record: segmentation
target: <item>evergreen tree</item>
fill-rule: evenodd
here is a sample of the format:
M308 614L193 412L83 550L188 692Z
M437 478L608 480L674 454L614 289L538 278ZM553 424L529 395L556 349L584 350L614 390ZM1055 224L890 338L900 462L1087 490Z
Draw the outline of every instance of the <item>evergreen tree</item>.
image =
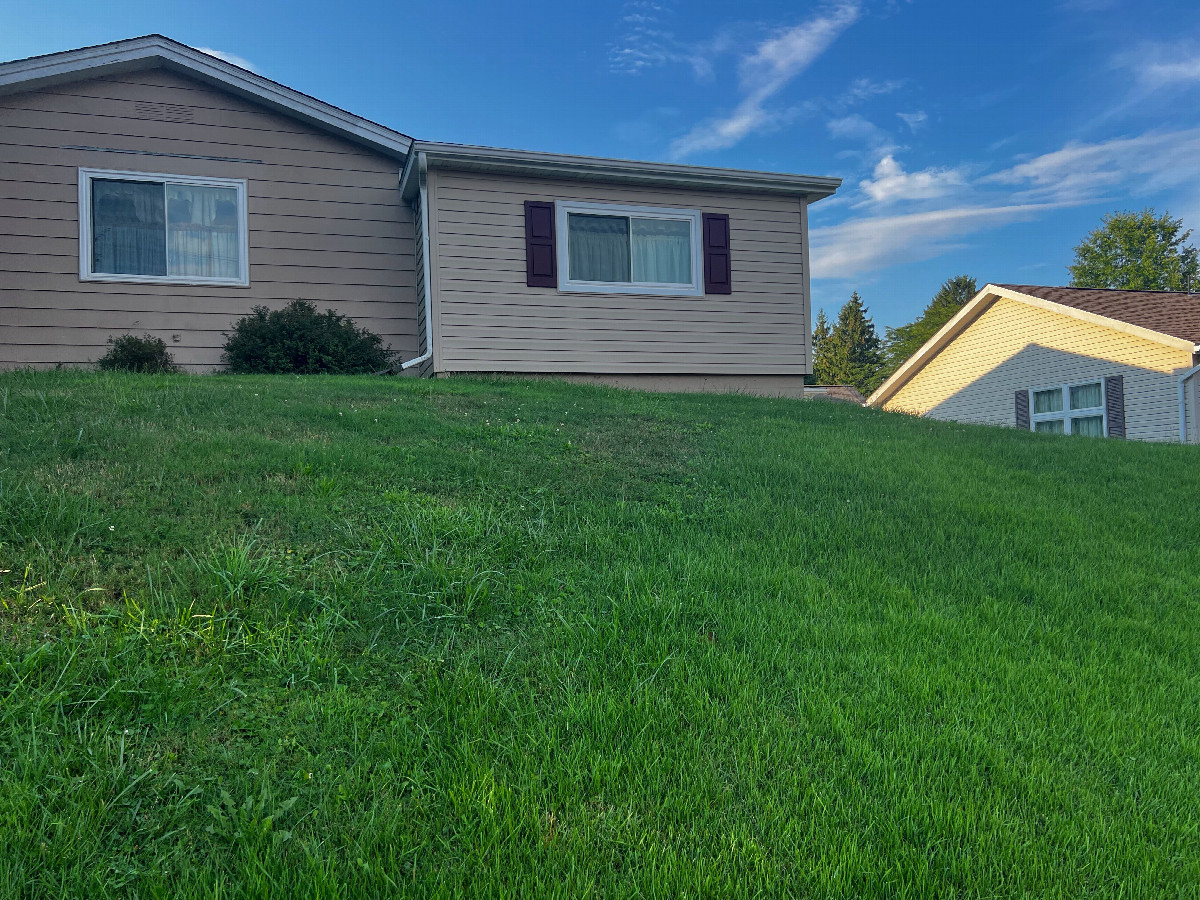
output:
M1068 267L1072 277L1071 286L1115 289L1183 291L1197 278L1198 249L1185 243L1193 232L1184 229L1182 219L1172 219L1168 211L1159 217L1154 209L1148 208L1138 212L1115 212L1104 217L1102 226L1092 232L1075 249L1075 262Z
M805 383L812 385L824 383L819 380L818 372L825 368L824 356L827 351L827 344L830 334L830 330L825 312L822 308L818 313L812 337L813 373L805 376Z
M851 384L866 395L883 380L880 375L881 362L880 341L866 308L858 294L853 292L850 300L840 310L837 320L822 343L822 352L815 359L814 374L819 384Z
M919 317L914 322L894 328L887 328L883 352L883 364L881 381L892 374L967 303L978 291L976 280L969 275L959 275L946 280Z

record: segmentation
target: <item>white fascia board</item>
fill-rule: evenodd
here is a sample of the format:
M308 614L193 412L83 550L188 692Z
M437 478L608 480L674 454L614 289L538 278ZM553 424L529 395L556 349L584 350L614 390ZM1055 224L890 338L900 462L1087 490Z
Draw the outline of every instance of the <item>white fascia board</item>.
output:
M539 177L687 188L701 190L780 194L805 197L810 202L832 195L842 183L839 178L637 161L420 141L416 147L426 154L430 167Z
M0 96L88 78L152 68L163 68L182 72L316 126L395 157L406 157L412 143L411 138L220 59L159 35L152 35L0 64Z
M891 376L880 385L865 401L865 406L880 406L893 396L913 375L998 299L1007 299L1144 339L1176 349L1194 352L1197 346L1193 342L1139 326L994 285L989 283Z

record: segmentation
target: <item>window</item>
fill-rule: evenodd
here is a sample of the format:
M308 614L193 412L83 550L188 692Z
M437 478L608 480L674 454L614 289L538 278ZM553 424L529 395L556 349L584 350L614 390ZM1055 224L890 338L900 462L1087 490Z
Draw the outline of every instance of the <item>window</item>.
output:
M559 289L566 291L684 295L703 294L701 238L701 217L699 211L608 205L604 204L558 202L557 207Z
M82 280L162 283L247 285L249 280L246 215L246 182L238 180L80 169L80 276Z
M1103 382L1097 381L1033 390L1032 395L1031 428L1036 432L1063 434L1076 434L1101 438L1107 434L1104 392Z

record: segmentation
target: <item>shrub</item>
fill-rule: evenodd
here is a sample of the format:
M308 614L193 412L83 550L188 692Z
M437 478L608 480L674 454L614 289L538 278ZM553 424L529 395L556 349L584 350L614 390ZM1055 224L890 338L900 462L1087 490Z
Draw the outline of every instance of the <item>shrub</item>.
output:
M125 335L108 339L109 351L97 361L98 369L109 371L124 371L148 374L177 373L179 369L163 340L146 333L141 338L134 335Z
M315 374L322 373L349 374L379 371L392 365L395 354L379 335L357 326L347 317L330 310L319 313L311 302L296 299L282 309L273 311L264 306L255 307L251 314L235 322L232 333L226 333L223 360L230 372L242 374Z

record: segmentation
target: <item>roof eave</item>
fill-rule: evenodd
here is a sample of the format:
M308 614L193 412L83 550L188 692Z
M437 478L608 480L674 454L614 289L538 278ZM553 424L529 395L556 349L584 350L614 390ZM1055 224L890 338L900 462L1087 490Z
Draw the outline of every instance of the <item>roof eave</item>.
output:
M157 68L180 72L395 158L405 159L412 144L411 138L220 59L159 35L142 37L0 64L0 96L43 88L79 80Z
M842 183L840 178L798 175L580 156L420 141L414 147L425 154L431 168L435 168L546 178L697 189L715 191L764 193L803 197L812 202L832 195Z

